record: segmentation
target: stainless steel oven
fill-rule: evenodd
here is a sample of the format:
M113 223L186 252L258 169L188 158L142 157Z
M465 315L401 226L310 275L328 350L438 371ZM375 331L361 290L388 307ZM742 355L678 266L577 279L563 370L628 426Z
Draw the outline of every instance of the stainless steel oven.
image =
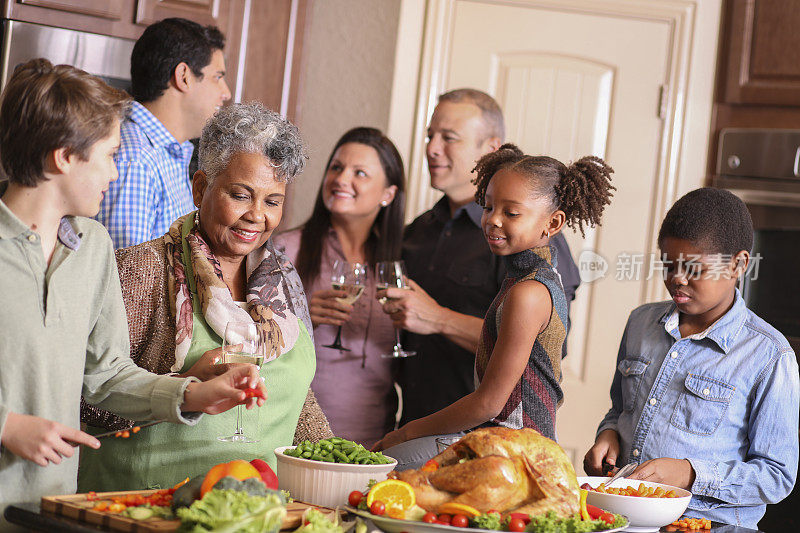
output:
M785 335L797 354L800 350L800 130L728 129L721 132L715 186L730 189L746 203L752 215L755 233L753 255L758 270L743 279L742 293L749 307Z
M2 56L0 60L0 89L3 87L17 65L33 58L43 57L55 64L70 64L98 76L111 85L126 90L130 90L130 56L135 41L131 40L6 19L2 23Z

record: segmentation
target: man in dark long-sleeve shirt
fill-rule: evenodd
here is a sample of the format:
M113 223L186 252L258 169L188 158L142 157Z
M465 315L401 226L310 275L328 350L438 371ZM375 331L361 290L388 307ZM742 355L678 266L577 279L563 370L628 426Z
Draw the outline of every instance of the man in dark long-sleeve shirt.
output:
M401 424L430 414L450 404L474 390L474 356L485 313L499 289L505 274L505 266L490 251L480 225L482 209L474 200L475 188L471 171L480 157L498 148L504 137L503 117L499 106L488 94L472 89L458 89L441 95L428 129L427 159L432 186L446 195L430 210L422 214L406 228L402 253L414 291L405 291L400 299L386 304L396 324L407 331L403 347L416 351L417 355L400 361L398 380L403 391L403 410ZM558 265L568 302L572 300L579 282L578 272L563 236L559 233L550 243L557 249Z

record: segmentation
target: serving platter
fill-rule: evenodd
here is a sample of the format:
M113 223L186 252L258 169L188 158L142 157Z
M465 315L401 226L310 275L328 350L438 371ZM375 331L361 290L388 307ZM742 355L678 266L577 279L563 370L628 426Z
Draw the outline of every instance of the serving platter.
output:
M109 500L114 497L123 497L131 495L149 496L157 490L141 490L139 491L128 491L97 493L93 500L89 500L87 493L44 497L41 500L41 511L63 516L85 523L96 525L115 531L135 533L164 533L176 531L182 522L176 519L152 518L144 520L135 520L126 516L93 510L95 503L102 500ZM334 514L334 510L298 501L294 501L286 505L287 514L282 523L281 529L295 529L301 525L303 513L310 508L315 508L330 516Z
M384 516L377 516L367 511L363 511L346 505L345 509L349 512L363 518L371 520L378 528L386 533L431 533L458 532L462 533L466 532L498 533L498 531L474 528L462 528L453 526L437 524L432 524L420 521L416 521L396 519ZM625 525L618 528L604 530L593 533L613 533L623 531L628 526L628 522Z

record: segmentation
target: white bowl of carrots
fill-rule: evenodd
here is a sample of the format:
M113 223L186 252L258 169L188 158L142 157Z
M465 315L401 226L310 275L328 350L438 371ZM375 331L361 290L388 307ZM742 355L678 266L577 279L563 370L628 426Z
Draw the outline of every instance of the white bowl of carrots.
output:
M653 482L625 479L619 479L607 488L604 484L609 477L579 477L578 482L584 490L588 486L587 503L608 511L626 516L630 522L630 527L640 531L650 530L654 531L677 520L685 511L691 499L691 492L677 487Z

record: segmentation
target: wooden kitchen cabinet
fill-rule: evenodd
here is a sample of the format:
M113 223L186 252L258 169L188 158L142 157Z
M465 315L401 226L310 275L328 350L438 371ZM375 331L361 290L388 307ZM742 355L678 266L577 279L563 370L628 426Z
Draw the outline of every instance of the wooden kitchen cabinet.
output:
M18 0L18 3L27 6L36 6L65 12L97 17L113 20L122 20L125 11L123 11L125 0L72 0L68 1L64 0Z
M206 25L216 25L226 36L225 56L227 71L226 79L233 95L243 101L259 100L272 109L285 111L290 120L295 117L300 85L300 63L308 0L259 0L248 2L244 0L1 0L3 18L135 40L149 24L170 17L181 17Z
M164 18L177 17L187 18L206 25L211 24L219 26L219 14L224 12L231 2L226 0L138 0L136 4L135 23L145 26Z
M721 44L722 53L719 73L722 84L721 99L724 103L794 106L800 105L800 34L797 30L800 25L800 3L796 0L731 0L725 2L723 16L726 28Z
M722 7L716 86L709 140L706 185L715 183L719 136L723 128L771 128L800 129L800 33L796 30L800 25L800 3L796 0L724 0Z
M224 32L230 41L239 42L245 9L245 0L5 0L4 17L12 19L131 39L137 39L147 25L162 19L172 17L180 17L189 19L205 25L216 25ZM231 20L237 20L236 33L229 34L225 31Z

